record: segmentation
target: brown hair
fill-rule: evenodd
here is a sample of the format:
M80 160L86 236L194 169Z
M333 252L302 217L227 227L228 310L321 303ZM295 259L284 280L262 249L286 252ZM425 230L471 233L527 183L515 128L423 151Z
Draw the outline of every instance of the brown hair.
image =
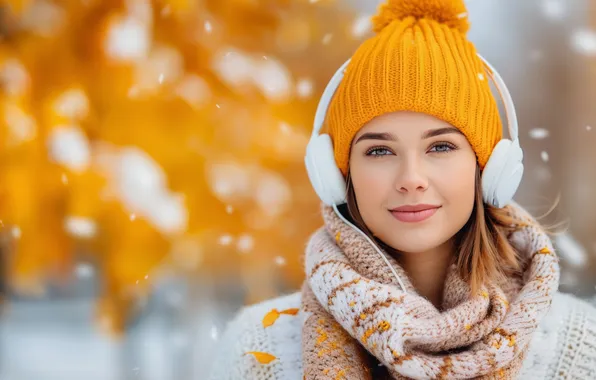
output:
M502 209L485 204L482 197L480 169L476 170L476 178L474 208L468 221L455 237L457 250L456 263L461 277L469 283L472 292L476 292L481 286L489 281L502 281L508 276L521 270L521 263L518 253L508 240L508 235L517 229L522 227L525 223L512 217L508 206ZM371 238L377 241L381 247L390 252L396 251L375 237L364 222L358 208L354 191L349 173L347 179L347 207L348 213L354 224Z

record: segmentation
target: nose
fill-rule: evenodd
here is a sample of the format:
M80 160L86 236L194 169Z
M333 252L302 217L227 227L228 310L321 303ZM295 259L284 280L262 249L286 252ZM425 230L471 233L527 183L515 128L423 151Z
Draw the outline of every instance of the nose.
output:
M404 159L396 177L396 188L400 193L422 192L426 191L429 182L424 170L423 163L419 159L412 157L404 158Z

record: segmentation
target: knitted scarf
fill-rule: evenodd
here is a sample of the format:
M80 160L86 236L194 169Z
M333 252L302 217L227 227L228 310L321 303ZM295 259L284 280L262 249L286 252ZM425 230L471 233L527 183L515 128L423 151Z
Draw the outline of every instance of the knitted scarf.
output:
M504 282L487 284L476 294L472 294L468 285L459 275L454 264L449 269L445 284L442 312L417 293L404 271L392 257L386 255L406 286L404 293L383 260L363 237L340 219L331 208L323 206L324 226L311 237L305 255L306 279L303 286L301 311L303 315L302 344L304 379L380 379L384 378L445 379L477 378L482 379L514 379L519 371L533 333L549 309L559 281L559 264L549 238L533 219L517 204L508 207L512 216L521 221L517 229L509 235L509 240L522 256L523 273Z

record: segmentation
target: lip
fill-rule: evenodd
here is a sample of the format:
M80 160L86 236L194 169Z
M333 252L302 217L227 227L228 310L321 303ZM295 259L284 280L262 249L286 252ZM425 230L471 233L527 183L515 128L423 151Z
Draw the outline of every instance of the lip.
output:
M428 204L419 204L415 205L407 205L391 209L392 212L417 212L424 211L426 210L439 208L440 206Z
M402 222L411 223L421 222L433 216L436 212L441 206L423 204L413 205L403 206L390 210L391 214L398 220Z

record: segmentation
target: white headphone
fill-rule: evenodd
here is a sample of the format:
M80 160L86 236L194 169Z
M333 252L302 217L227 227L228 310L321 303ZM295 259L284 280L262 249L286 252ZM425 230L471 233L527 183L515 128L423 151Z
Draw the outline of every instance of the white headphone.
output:
M509 134L512 140L502 139L495 147L482 173L482 189L484 202L496 207L501 208L508 204L512 199L520 184L523 174L523 152L519 143L517 118L512 98L504 82L498 73L483 57L478 54L485 66L487 74L492 80L504 104ZM334 151L331 139L328 134L319 134L323 126L329 105L334 94L340 84L350 60L347 60L334 75L324 91L317 108L312 135L306 149L305 162L309 178L314 189L322 202L329 206L336 206L346 203L346 182L334 159Z

